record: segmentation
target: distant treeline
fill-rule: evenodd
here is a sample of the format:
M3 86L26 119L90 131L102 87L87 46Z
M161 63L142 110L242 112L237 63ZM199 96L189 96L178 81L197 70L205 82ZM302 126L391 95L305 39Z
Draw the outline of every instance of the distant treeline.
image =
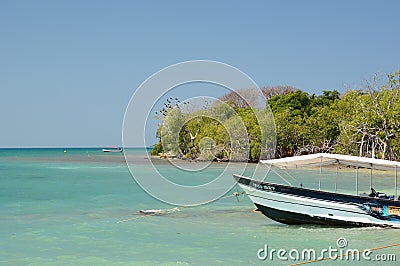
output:
M384 85L378 88L375 81L367 83L363 89L349 90L341 94L335 90L328 90L319 95L310 94L289 86L279 87L268 87L262 88L262 92L267 100L274 116L276 129L276 141L275 158L322 152L329 152L394 160L400 160L400 70L389 75ZM183 113L177 105L172 105L159 116L164 123L167 119L169 129L165 130L161 125L157 132L158 142L152 150L153 156L166 151L183 158L229 160L240 147L232 145L227 127L235 125L238 115L246 128L249 153L247 160L252 161L260 160L261 134L256 115L246 102L234 91L223 96L220 100L226 104L217 104L203 108L210 112L217 114L224 113L224 124L201 114L204 110L198 110L190 114ZM179 135L174 137L169 133L173 131L174 125L179 128ZM174 142L172 138L178 138L178 142L175 146L170 144ZM253 90L249 89L241 92L251 94ZM167 143L171 146L166 149L161 143Z

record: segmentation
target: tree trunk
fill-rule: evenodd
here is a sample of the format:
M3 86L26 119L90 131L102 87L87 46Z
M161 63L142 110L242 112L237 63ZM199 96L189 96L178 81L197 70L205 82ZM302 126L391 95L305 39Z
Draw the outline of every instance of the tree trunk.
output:
M382 159L386 159L387 148L388 144L387 145L387 140L386 138L383 144L384 145L383 149L383 152Z
M373 138L372 143L372 158L375 158L375 141Z
M363 155L363 148L364 142L365 134L363 134L361 141L359 153L359 156L362 157Z

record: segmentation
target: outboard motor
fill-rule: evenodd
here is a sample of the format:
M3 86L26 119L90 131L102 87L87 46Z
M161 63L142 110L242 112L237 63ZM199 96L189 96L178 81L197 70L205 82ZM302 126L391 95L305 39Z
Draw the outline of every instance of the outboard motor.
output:
M371 194L370 192L369 197L375 197L377 194L374 188L371 187Z

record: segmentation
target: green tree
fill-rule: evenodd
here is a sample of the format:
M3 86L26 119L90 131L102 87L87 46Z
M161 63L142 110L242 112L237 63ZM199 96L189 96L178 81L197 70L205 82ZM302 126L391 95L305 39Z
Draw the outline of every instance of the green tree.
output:
M162 111L162 122L156 134L159 141L154 147L152 154L157 154L161 152L171 152L191 159L241 160L257 161L266 155L275 153L275 157L281 157L321 152L332 152L396 160L400 160L400 70L389 75L386 84L378 88L370 82L364 90L349 90L342 95L336 90L324 90L321 95L311 95L291 87L280 87L264 88L263 94L269 96L268 103L275 117L269 116L267 110L253 110L247 101L259 101L258 95L249 89L240 91L240 95L234 92L229 93L213 104L192 112L182 112L177 105ZM266 150L267 145L273 142L276 130L276 146L273 153ZM275 122L275 129L271 127L273 118ZM247 100L242 100L241 96L245 95ZM267 129L262 125L271 125Z
M335 104L335 109L338 114L340 135L338 136L337 145L335 149L336 152L370 157L378 157L384 159L399 159L399 148L400 112L399 71L388 76L388 80L387 84L378 89L368 85L365 91L348 91L342 99Z

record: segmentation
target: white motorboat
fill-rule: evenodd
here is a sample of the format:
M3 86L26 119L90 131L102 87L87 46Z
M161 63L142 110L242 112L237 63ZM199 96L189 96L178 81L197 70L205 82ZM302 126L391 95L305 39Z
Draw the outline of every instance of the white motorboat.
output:
M322 153L316 154L261 161L271 167L288 168L298 168L304 166L346 165L355 169L356 173L356 189L358 182L358 168L371 168L371 194L358 194L358 188L355 195L305 188L301 185L297 186L273 183L237 175L233 175L240 186L260 211L266 216L276 221L286 224L316 224L334 226L375 226L400 228L400 202L397 198L397 170L400 166L400 162L352 156ZM372 187L372 169L388 171L393 169L395 181L395 194L391 196L377 192Z
M122 148L118 147L106 147L108 148L103 148L102 151L105 152L122 152L123 150Z

